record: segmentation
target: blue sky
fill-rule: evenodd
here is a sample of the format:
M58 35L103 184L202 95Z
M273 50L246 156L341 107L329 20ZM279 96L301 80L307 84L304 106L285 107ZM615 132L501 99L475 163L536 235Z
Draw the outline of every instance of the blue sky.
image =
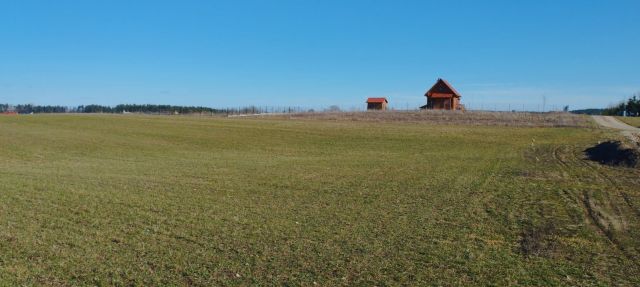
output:
M547 108L569 105L573 108L600 107L619 101L640 90L640 1L401 1L352 1L314 0L266 1L138 1L98 0L56 1L0 0L0 102L73 105L86 104L151 103L224 107L253 105L321 107L336 104L346 108L362 108L367 97L387 96L392 105L399 108L420 106L425 102L424 93L440 76L450 81L463 95L462 102L474 108L495 109L539 109L545 97Z

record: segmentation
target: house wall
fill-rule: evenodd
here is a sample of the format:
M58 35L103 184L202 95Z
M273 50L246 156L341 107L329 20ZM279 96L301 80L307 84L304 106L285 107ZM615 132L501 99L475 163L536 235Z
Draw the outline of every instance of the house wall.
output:
M451 98L428 98L428 102L427 103L428 109L441 110L456 110L460 109L460 99L455 97Z
M385 101L385 103L367 103L367 110L386 110L388 105Z
M430 103L429 107L430 109L439 110L447 110L451 109L451 99L449 98L434 98L430 100Z

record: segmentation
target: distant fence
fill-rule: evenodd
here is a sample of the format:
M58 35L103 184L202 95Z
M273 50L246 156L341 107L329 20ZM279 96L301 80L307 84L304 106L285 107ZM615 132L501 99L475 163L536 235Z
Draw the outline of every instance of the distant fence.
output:
M366 111L366 104L360 105L349 105L303 106L267 106L254 105L234 107L217 108L199 107L189 107L161 105L131 105L134 109L124 105L112 107L91 105L74 107L52 106L18 105L18 106L0 105L0 112L14 111L22 114L37 113L112 113L116 114L129 113L164 115L179 114L227 116L232 115L265 114L288 114L312 112L359 112ZM553 104L549 105L533 104L487 103L476 103L472 102L468 103L463 102L466 110L473 111L499 111L522 112L545 112L562 111L565 106ZM420 104L416 103L397 103L391 102L387 109L394 111L415 111L419 110Z
M359 112L366 111L366 104L361 106L347 105L337 105L309 107L291 106L258 106L231 108L226 108L222 109L223 113L231 115L238 114L283 114L313 112ZM464 104L466 110L473 111L488 111L511 112L559 112L564 110L568 106L560 105L553 105L519 104L491 103L480 103L478 104ZM420 106L416 104L390 104L387 110L396 111L418 111Z

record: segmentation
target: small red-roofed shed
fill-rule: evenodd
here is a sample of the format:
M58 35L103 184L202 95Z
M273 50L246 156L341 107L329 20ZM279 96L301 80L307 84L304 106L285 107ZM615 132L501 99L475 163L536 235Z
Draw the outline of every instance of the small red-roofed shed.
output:
M386 98L368 98L366 102L367 104L367 110L386 110L387 108L388 102Z

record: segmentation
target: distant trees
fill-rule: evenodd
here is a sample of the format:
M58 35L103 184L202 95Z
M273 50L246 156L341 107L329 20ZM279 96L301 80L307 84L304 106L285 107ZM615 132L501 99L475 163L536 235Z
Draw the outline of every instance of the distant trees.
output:
M0 112L8 111L10 109L18 113L28 114L31 113L65 113L69 111L69 107L59 106L54 106L46 105L48 106L43 106L28 104L13 106L6 104L2 104L0 107Z
M113 112L118 113L128 112L137 113L151 113L172 114L176 113L183 114L206 113L221 113L224 111L222 110L207 107L197 106L183 106L161 105L147 105L125 104L121 104L113 107Z
M79 113L113 113L113 108L112 108L108 106L94 105L90 105L84 106L82 105L77 107L76 111Z
M626 101L614 106L608 108L603 111L603 115L623 115L626 110L627 116L640 116L640 93L637 93Z
M273 113L292 113L305 112L306 110L299 107L267 107L249 106L234 108L219 109L200 106L184 106L162 105L155 105L147 104L143 105L135 104L121 104L114 106L94 105L81 105L76 107L54 106L44 106L28 104L22 105L12 106L8 104L0 104L0 112L12 110L22 114L39 113L134 113L157 114L250 114ZM339 106L332 106L327 110L332 111L340 111Z
M38 105L26 104L14 106L10 106L9 104L0 104L0 112L8 111L10 108L21 114L40 113L67 113L71 112L76 113L122 113L126 112L139 113L164 114L172 114L177 113L182 114L205 113L224 113L225 110L203 107L183 106L161 105L146 105L124 104L118 105L114 107L99 105L81 105L76 107L72 107L45 105L44 106ZM252 110L256 108L248 108Z
M84 113L123 113L127 112L136 113L165 114L172 114L176 113L183 114L206 113L221 113L224 111L222 110L205 107L161 105L155 105L119 104L114 107L97 105L78 106L77 112Z
M597 115L602 115L604 110L605 109L583 109L579 110L572 110L571 113L578 114Z

